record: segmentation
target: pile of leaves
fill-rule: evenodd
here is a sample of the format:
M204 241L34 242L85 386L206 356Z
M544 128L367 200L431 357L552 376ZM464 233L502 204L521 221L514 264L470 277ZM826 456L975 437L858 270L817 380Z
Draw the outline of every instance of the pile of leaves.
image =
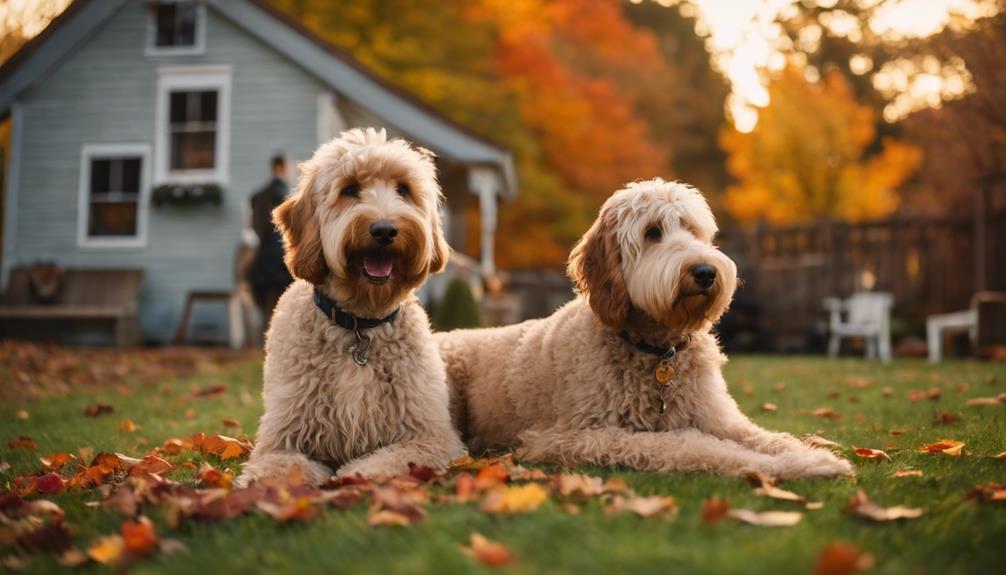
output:
M61 565L72 566L93 562L122 568L147 557L187 551L182 543L162 535L145 513L157 508L167 528L173 530L190 521L221 522L249 514L262 514L280 523L311 521L329 510L345 511L366 505L368 524L376 528L405 528L425 519L429 505L473 504L486 514L505 515L532 513L548 503L567 513L577 514L592 501L610 514L630 513L640 517L673 520L679 510L674 498L667 495L639 496L624 479L572 473L551 474L516 463L511 455L479 459L463 456L444 471L411 464L409 474L390 478L334 477L323 486L307 486L298 470L285 477L256 482L245 488L232 487L234 472L225 467L244 459L253 447L247 439L199 433L184 439L169 439L140 458L117 453L61 453L40 457L41 468L11 481L9 491L0 495L0 545L11 549L3 564L14 568L24 564L31 553L55 553ZM707 499L702 508L702 520L710 526L727 519L764 527L784 527L798 524L806 513L821 509L824 505L782 488L774 478L755 472L748 477L756 495L773 500L788 508L764 511L732 508L726 499ZM97 494L88 504L122 515L120 530L88 541L76 541L60 506L45 498L66 491ZM848 503L845 514L875 522L915 519L925 513L922 509L899 506L884 508L860 490ZM505 545L473 532L466 545L459 545L459 551L490 567L510 564L518 559ZM826 572L835 566L855 567L872 564L873 558L846 544L834 541L822 552L817 565ZM1006 501L1004 486L991 483L974 488L966 497L987 502ZM949 439L921 448L927 452L961 456L961 446ZM857 447L854 453L866 459L889 461L891 457L878 450ZM35 449L32 439L24 437L9 440L9 448ZM201 454L205 460L198 466L184 458L189 454ZM191 476L171 478L186 469ZM818 437L810 442L830 444ZM216 460L221 469L208 462Z
M126 382L145 383L190 376L198 373L211 372L237 361L249 359L257 352L235 352L228 349L187 347L137 348L126 353L113 349L78 348L47 344L7 340L0 343L0 400L31 398L64 394L76 389L94 389L111 386L125 386Z

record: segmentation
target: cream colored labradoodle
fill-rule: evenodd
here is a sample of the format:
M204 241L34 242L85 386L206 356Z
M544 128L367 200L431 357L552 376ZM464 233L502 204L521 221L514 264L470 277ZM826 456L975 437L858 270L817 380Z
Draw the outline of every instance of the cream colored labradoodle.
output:
M431 335L428 318L412 292L431 274L442 270L450 253L440 227L438 208L441 197L431 153L399 139L388 140L384 131L354 129L321 146L301 167L298 191L275 210L273 218L285 237L287 265L297 279L280 299L267 333L263 396L266 409L259 426L256 445L239 480L240 485L262 477L286 475L298 466L309 484L324 482L337 468L339 475L389 476L407 472L409 463L442 468L465 450L450 421L444 366Z
M566 465L613 464L658 471L704 471L734 475L756 470L783 478L846 475L853 471L849 462L821 449L810 447L789 434L766 431L745 416L729 393L720 369L727 360L709 329L729 305L736 283L736 266L711 243L718 228L702 194L687 185L657 179L629 184L606 201L597 220L572 252L568 270L580 296L546 318L500 328L454 331L436 336L447 365L452 394L452 415L473 450L515 448L522 460Z

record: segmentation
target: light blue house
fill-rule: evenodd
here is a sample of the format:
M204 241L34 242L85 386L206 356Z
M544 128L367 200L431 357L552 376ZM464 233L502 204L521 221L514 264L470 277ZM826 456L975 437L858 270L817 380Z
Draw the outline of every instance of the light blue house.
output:
M5 156L0 280L6 286L12 268L48 260L69 268L140 268L145 272L138 307L144 340L167 341L176 328L187 293L197 290L230 290L235 284L234 260L249 196L268 179L268 159L278 151L297 161L306 158L318 144L349 127L379 125L435 151L448 202L446 218L450 243L461 250L465 235L463 215L468 194L476 194L481 211L482 249L476 256L483 270L492 272L497 198L515 195L515 178L509 151L456 124L368 72L346 54L324 43L262 2L251 0L79 0L0 69L0 118L9 123L10 141Z

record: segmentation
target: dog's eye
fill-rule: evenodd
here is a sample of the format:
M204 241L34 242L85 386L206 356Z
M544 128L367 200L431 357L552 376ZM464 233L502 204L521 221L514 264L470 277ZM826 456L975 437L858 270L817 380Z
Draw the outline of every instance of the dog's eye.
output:
M398 183L396 187L396 191L399 195L403 197L407 197L410 193L410 189L408 185L403 183Z
M341 196L358 197L361 189L359 183L353 182L343 187L340 193Z
M649 240L660 241L662 237L662 229L658 226L650 226L646 231L644 237Z

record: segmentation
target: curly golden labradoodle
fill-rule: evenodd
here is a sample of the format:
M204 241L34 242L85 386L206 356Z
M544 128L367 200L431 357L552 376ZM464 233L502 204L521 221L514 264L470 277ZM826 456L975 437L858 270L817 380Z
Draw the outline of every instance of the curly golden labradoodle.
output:
M452 415L473 450L515 448L522 460L566 465L613 464L658 471L705 471L731 475L757 470L784 478L852 474L849 462L788 435L762 429L745 416L729 393L720 369L726 361L710 328L729 306L736 284L736 266L712 244L717 224L702 194L687 185L657 179L629 184L605 201L598 218L571 253L568 272L580 295L547 318L499 328L455 331L435 336L446 362L452 394Z
M265 411L259 425L257 442L239 482L244 485L255 479L288 474L299 466L307 483L325 482L337 468L339 475L389 476L407 472L409 463L442 468L465 450L450 421L445 371L430 331L428 317L413 293L429 274L442 271L450 254L441 231L438 209L441 197L431 153L399 139L388 140L384 131L354 129L321 146L301 167L298 191L275 210L274 219L284 236L287 266L298 280L281 296L267 333L263 392Z

